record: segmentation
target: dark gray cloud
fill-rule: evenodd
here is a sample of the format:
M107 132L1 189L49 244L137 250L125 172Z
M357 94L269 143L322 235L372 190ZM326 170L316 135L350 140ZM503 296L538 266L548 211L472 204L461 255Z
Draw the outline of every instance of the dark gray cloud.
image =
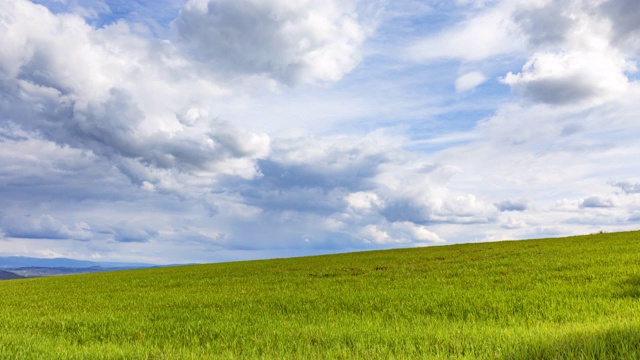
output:
M555 46L565 41L568 32L574 24L574 21L570 18L566 12L567 8L560 3L554 2L548 2L546 6L520 9L514 12L513 17L514 22L520 27L525 34L530 44L535 47L546 46Z
M540 79L514 86L514 89L523 96L535 102L539 102L556 105L573 103L588 99L598 94L598 90L594 88L582 77L578 75L576 76L567 76L560 78L556 78Z
M612 200L598 196L592 196L585 198L580 204L581 209L582 208L609 208L614 206L614 204Z
M622 181L614 184L614 186L618 187L628 194L633 194L640 193L640 182L626 181Z
M630 47L632 51L636 51L636 55L638 55L637 51L640 51L640 40L638 40L640 33L640 2L629 0L610 0L603 3L597 8L597 12L610 20L611 25L614 31L612 41L619 46L626 47Z
M501 211L526 211L529 206L529 201L525 199L519 199L517 200L505 200L495 204L496 207Z

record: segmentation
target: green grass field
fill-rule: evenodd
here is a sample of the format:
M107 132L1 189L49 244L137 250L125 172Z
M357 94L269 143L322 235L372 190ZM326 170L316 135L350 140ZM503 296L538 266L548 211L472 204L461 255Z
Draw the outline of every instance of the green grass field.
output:
M6 281L0 282L0 359L271 359L432 358L441 359L640 359L640 231L553 239L457 245L300 258L202 265Z

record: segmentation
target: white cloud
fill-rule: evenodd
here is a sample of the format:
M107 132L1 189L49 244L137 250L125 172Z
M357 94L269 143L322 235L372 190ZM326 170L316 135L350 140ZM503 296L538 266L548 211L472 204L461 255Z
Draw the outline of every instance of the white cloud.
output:
M293 1L273 0L267 1L245 0L191 0L184 7L174 25L180 41L188 47L192 57L208 65L216 72L221 71L240 75L263 74L288 84L313 83L320 81L337 81L356 66L361 60L360 47L369 31L359 20L354 4L350 1Z
M406 154L404 159L379 165L379 171L374 180L377 187L377 192L385 202L385 206L381 213L388 222L409 221L419 224L450 223L486 223L495 218L497 212L495 207L472 193L455 190L448 184L452 177L460 175L461 171L460 167L449 165L435 165L411 158L410 154Z
M456 79L455 86L457 92L463 92L471 90L480 85L486 81L486 77L482 73L478 71L473 71L475 72L470 72L462 75Z
M529 225L526 221L524 216L517 216L510 214L511 215L501 216L499 222L502 227L510 230L517 229L525 229L529 227Z
M633 52L629 52L628 44L620 39L635 31L633 26L619 24L631 24L627 21L638 14L629 7L623 5L624 1L615 0L598 3L579 1L566 3L544 2L518 8L514 12L513 19L527 37L532 53L519 74L509 72L502 81L525 98L533 101L559 105L581 103L592 105L618 97L625 91L629 83L627 75L637 71ZM624 15L620 12L623 7L630 13Z
M457 24L434 35L428 35L412 44L407 50L408 57L415 61L429 61L441 59L458 59L466 61L477 61L496 56L520 51L524 49L524 39L519 29L513 22L511 18L511 4L505 2Z
M395 242L389 235L386 231L382 230L376 225L367 225L362 229L361 233L364 238L366 242L372 242L378 244L385 244Z
M365 226L360 233L365 242L371 242L378 245L420 245L445 242L438 235L424 227L410 222L396 222L392 223L373 224Z
M524 97L533 101L551 104L574 104L587 101L598 102L617 97L626 90L628 82L624 72L628 67L627 61L612 54L597 52L586 53L582 52L572 52L568 53L543 53L535 54L523 67L522 71L517 74L509 73L501 80Z
M361 192L350 193L346 198L349 207L355 210L361 210L366 211L384 206L384 202L374 193L370 192L366 192L360 191Z
M410 222L405 221L403 222L392 223L392 227L401 231L406 232L415 240L419 242L442 243L446 241L441 238L435 233L429 230L424 226L414 224Z

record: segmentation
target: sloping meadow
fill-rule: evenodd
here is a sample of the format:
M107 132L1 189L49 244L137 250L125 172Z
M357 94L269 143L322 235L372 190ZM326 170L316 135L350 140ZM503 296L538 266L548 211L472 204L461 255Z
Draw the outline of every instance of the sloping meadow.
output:
M187 266L8 281L0 282L0 359L223 359L408 358L509 359L640 358L640 231L551 239L458 245L271 260Z

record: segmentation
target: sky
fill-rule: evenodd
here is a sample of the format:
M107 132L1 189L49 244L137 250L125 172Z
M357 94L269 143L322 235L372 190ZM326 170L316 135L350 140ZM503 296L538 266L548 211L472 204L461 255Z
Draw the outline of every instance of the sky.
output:
M514 1L322 0L37 0L0 0L0 255L169 264L246 260L382 249L563 236L640 229L640 2L621 0Z

